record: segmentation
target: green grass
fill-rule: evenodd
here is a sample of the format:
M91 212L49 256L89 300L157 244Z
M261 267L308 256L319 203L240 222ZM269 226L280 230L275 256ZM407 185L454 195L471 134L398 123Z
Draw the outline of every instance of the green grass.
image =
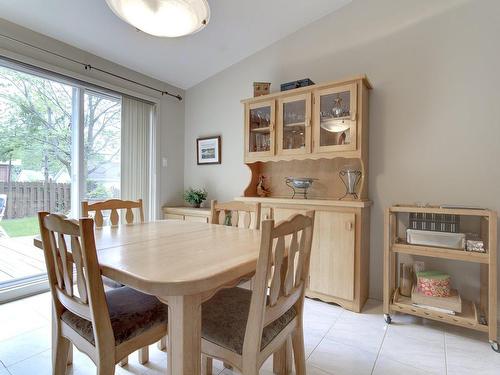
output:
M28 236L35 235L39 233L39 229L37 217L36 216L32 217L29 217L17 219L5 219L0 222L0 227L2 227L9 237L13 237Z

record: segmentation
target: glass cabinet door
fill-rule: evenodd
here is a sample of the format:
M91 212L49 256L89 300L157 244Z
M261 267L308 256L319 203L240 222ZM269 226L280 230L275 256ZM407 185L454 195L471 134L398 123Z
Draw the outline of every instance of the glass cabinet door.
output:
M245 129L246 133L246 155L251 157L254 156L270 156L274 155L274 124L275 108L274 101L266 101L268 102L253 103L247 106L246 115L246 125Z
M347 85L334 87L315 91L314 96L314 112L315 116L314 143L314 152L356 150L356 105L357 101L356 92L356 83Z
M279 99L278 109L277 136L278 154L298 154L309 153L311 150L310 120L311 116L311 93L298 95Z

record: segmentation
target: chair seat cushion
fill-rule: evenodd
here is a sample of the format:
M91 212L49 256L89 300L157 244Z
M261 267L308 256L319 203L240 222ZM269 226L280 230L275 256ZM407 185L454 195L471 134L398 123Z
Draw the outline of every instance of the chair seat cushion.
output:
M159 301L156 297L145 294L125 286L120 288L110 290L106 292L106 298L112 327L115 339L115 344L118 345L135 337L153 327L167 322L168 307ZM95 341L91 322L78 316L67 310L62 314L61 319L72 328L93 345L95 345Z
M219 291L214 297L202 305L202 338L216 344L241 355L250 306L252 291L245 289L236 287ZM295 307L292 307L278 319L266 326L263 330L261 345L261 350L265 348L297 315Z

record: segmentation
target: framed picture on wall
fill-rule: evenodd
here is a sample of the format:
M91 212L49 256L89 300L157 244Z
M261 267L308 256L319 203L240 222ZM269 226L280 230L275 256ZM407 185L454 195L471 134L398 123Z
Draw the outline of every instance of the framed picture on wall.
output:
M220 135L215 137L199 138L197 140L197 165L214 164L221 164L221 139Z

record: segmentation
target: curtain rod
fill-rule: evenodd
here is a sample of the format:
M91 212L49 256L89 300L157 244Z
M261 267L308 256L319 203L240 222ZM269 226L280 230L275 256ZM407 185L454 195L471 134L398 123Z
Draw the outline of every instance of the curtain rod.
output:
M0 37L1 37L38 50L55 56L80 65L83 66L84 69L89 71L94 70L108 75L149 89L157 92L161 93L162 96L165 95L173 97L181 101L182 97L178 94L173 94L167 91L161 90L151 86L130 79L94 66L82 62L55 52L48 50L26 42L17 39L0 33Z
M0 66L21 71L29 74L36 75L40 77L58 81L60 83L79 86L96 93L108 95L115 97L126 97L152 105L155 105L156 103L145 99L112 89L72 77L50 70L14 59L4 55L0 54Z

